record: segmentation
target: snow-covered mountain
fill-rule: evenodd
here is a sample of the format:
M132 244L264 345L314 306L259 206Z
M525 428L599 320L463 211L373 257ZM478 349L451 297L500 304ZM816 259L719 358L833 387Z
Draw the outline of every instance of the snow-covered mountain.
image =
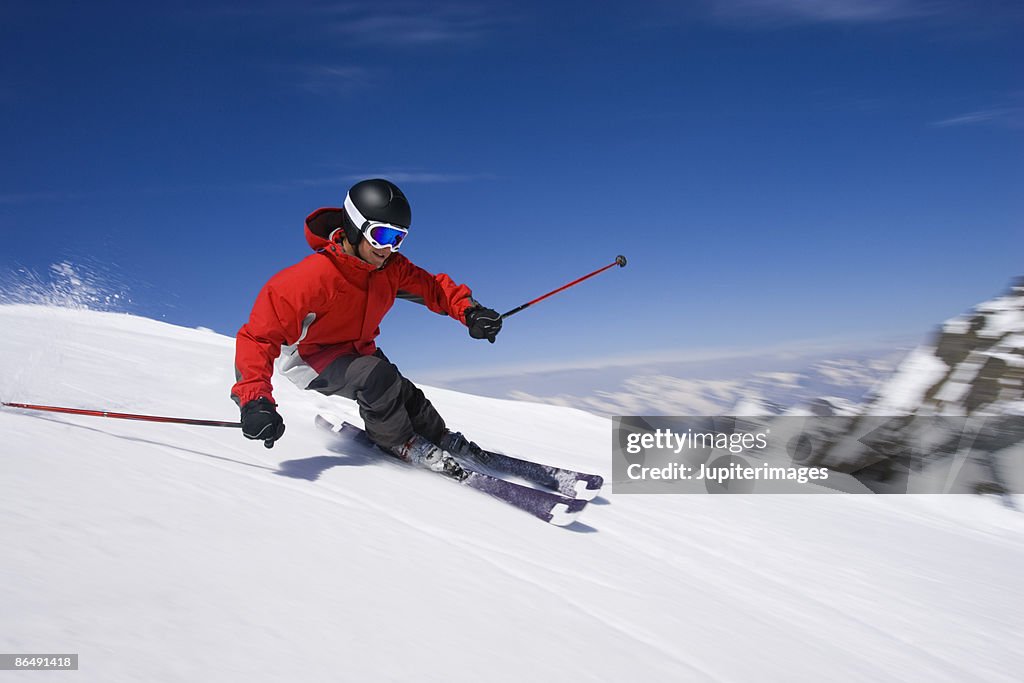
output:
M495 376L444 381L446 387L480 394L580 408L598 415L752 415L797 414L850 416L863 413L876 415L909 414L973 415L980 410L995 413L1024 410L1019 404L1024 370L1024 278L1003 295L978 305L972 312L947 321L933 337L920 346L871 347L860 351L843 353L797 349L723 355L705 360L644 365L613 365L590 371L549 369L528 378Z
M612 490L592 503L576 527L556 528L471 490L389 459L335 452L311 423L319 410L359 423L354 404L296 390L280 379L276 386L289 431L272 451L232 430L0 410L0 653L79 653L79 672L0 673L0 680L103 681L555 681L1017 681L1024 662L1018 643L1024 623L1019 597L1024 566L1024 518L975 497L618 495ZM122 314L0 305L0 399L142 413L234 420L237 413L227 395L232 379L232 339ZM611 421L579 410L472 396L425 387L451 424L490 448L609 475Z
M937 491L1000 493L1007 505L1013 505L1011 494L1024 489L1024 279L1019 280L1004 294L976 306L971 312L947 321L928 343L913 350L863 406L824 398L787 412L791 415L837 416L808 423L808 437L813 436L817 445L812 462L851 474L875 491L907 491L908 482L931 479Z
M776 349L766 352L750 352L705 360L610 366L587 370L552 370L524 375L443 380L444 386L477 394L580 408L601 416L626 415L695 415L780 413L790 408L812 402L823 396L831 397L839 403L858 404L891 373L909 349L873 347L857 352Z
M880 415L923 414L948 416L1018 414L1024 410L1024 278L1020 278L1005 294L980 304L969 313L946 321L929 344L915 349L900 366L894 376L879 389L877 395L865 408L865 413Z

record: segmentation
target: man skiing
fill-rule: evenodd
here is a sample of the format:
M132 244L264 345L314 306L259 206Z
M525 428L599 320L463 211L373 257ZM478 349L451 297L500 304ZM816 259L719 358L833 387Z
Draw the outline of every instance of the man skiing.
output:
M305 219L305 236L315 253L272 277L259 293L247 323L239 330L236 340L236 382L230 394L240 407L244 437L264 441L269 448L286 430L272 395L273 362L280 355L282 373L302 388L356 400L369 437L382 448L407 461L449 472L458 466L445 452L465 447L466 441L456 432L449 432L442 418L424 394L393 365L375 344L380 322L399 296L419 301L433 311L465 323L472 337L494 342L503 322L498 313L475 302L468 287L454 283L447 274L431 275L397 252L410 231L411 209L403 192L388 180L372 179L358 182L348 191L343 208L320 208Z

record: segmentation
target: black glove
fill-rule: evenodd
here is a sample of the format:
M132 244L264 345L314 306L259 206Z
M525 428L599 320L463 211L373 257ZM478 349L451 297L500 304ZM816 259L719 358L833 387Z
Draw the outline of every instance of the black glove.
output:
M247 403L241 407L241 418L243 435L248 439L263 440L266 448L272 448L274 442L282 436L285 430L284 420L276 410L276 405L266 398L261 397Z
M481 306L477 306L466 311L465 316L466 323L469 329L470 336L476 339L487 339L490 343L494 343L496 336L502 328L502 319L499 313L492 309Z

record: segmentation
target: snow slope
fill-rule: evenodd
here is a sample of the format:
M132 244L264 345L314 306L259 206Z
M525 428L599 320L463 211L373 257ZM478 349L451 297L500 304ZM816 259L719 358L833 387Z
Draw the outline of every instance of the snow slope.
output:
M614 495L598 499L573 528L555 528L478 493L394 461L332 452L311 421L323 409L359 423L354 403L297 391L282 380L276 386L289 432L271 451L231 430L0 410L0 652L79 653L80 672L0 672L0 681L492 681L1016 681L1024 667L1024 518L984 499L972 497ZM0 399L216 419L237 418L227 394L232 380L232 340L207 331L186 329L126 315L28 306L0 306ZM574 409L482 398L426 388L449 422L486 446L558 464L610 474L610 421Z

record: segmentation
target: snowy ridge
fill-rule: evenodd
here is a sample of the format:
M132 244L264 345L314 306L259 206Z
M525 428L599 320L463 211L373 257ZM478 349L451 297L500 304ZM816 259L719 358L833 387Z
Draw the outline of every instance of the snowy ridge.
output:
M312 423L325 410L359 424L354 404L296 390L278 379L277 394L289 431L272 451L243 439L237 431L0 410L0 652L78 652L81 671L31 674L32 680L120 681L520 681L524 680L761 681L1016 681L1024 663L1018 643L1024 619L1016 597L1024 570L1024 520L976 497L762 496L616 496L613 491L593 502L578 526L558 529L443 479L385 459L332 452ZM217 419L237 418L227 394L232 380L232 340L208 331L186 329L127 315L26 306L0 306L0 399ZM610 468L610 422L570 408L482 398L424 387L454 427L491 448L607 475Z
M511 397L520 400L578 407L602 416L625 415L656 415L779 414L791 409L798 409L824 395L834 396L849 404L859 402L891 373L901 352L896 350L881 357L857 357L809 359L795 370L772 370L730 371L723 377L690 376L695 372L707 372L691 366L680 366L674 375L661 371L641 372L624 377L615 391L597 390L589 394L537 395L517 390L507 393ZM765 368L792 365L794 360L768 356L755 360ZM473 390L487 391L484 385L463 382Z
M546 394L509 390L511 398L581 408L602 416L627 415L707 415L732 414L752 416L787 415L898 415L921 414L959 416L981 414L1002 415L1012 403L1024 397L1024 279L1012 285L1007 293L977 306L972 312L946 321L932 340L908 352L895 348L834 358L809 356L785 369L779 369L784 361L777 353L751 357L755 365L744 371L722 367L718 376L697 364L681 364L671 373L653 368L624 374L615 391L603 389L587 393ZM453 383L471 390L491 395L500 384L490 379ZM552 383L557 384L558 372L551 372Z
M1015 507L1012 492L1024 490L1024 426L1017 416L1024 392L1024 280L1020 280L1006 294L976 306L971 313L946 322L931 342L913 350L864 406L834 398L821 398L787 411L787 416L804 415L847 417L848 421L818 424L829 433L820 435L822 443L815 461L840 471L855 474L861 482L883 493L898 472L910 471L915 477L933 477L937 490L970 491L1001 494L1005 505ZM877 444L867 435L878 430L886 434ZM891 453L892 457L879 458L880 446ZM915 415L913 420L888 419Z
M916 349L900 366L892 379L887 382L865 409L867 414L882 415L925 414L957 416L1005 414L1012 404L1024 399L1024 277L1014 284L1006 294L980 304L969 314L952 319L944 324L931 345Z

